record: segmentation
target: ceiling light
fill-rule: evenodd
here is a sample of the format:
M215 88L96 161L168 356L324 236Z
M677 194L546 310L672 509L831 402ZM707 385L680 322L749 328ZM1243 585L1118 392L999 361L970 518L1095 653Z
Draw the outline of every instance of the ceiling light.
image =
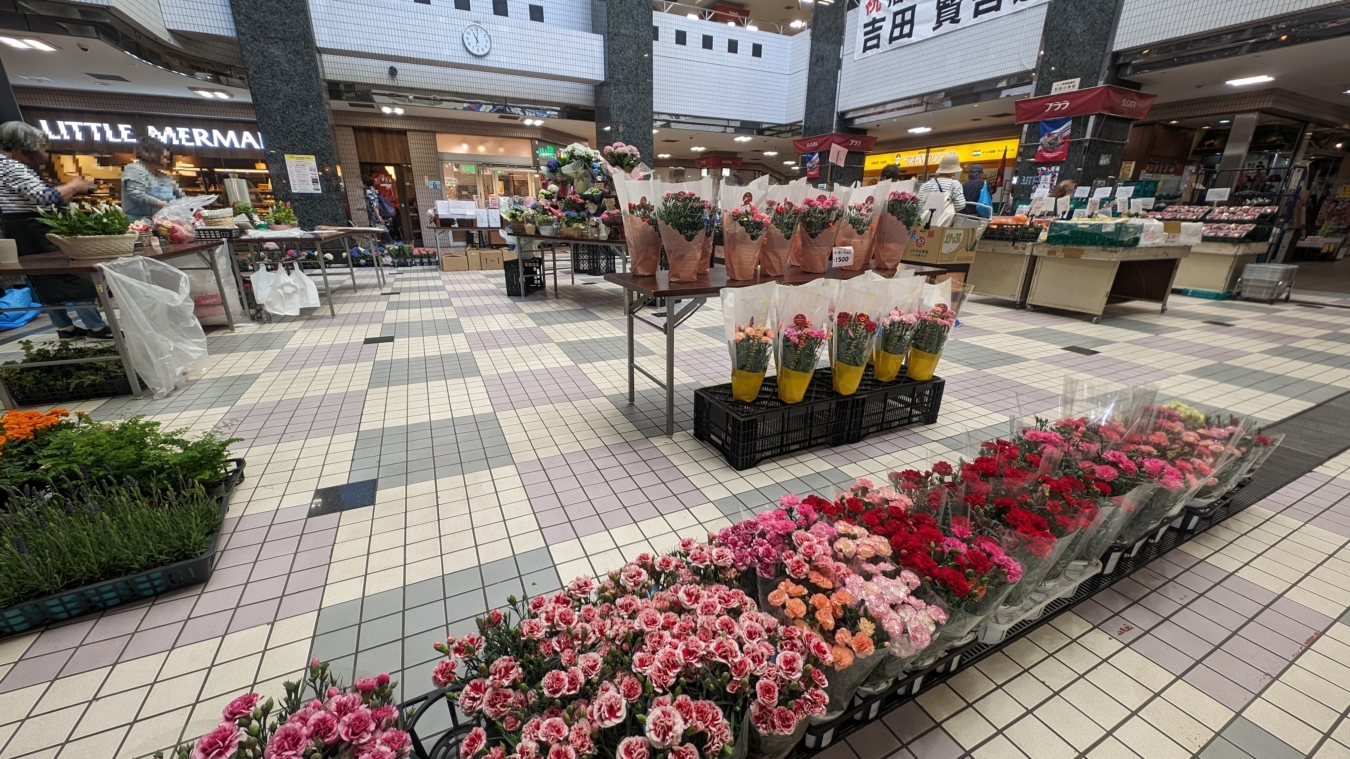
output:
M671 157L671 154L665 153L660 153L662 154L657 154L657 158L665 159Z
M790 166L795 165L795 161L785 161L784 164Z
M908 129L908 132L914 134L921 134L931 132L933 128L924 126L921 126Z
M1210 126L1207 125L1203 126L1202 127L1203 130L1207 130L1211 128Z
M10 47L20 49L29 49L29 46L23 41L10 37L0 37L0 42Z
M232 95L226 92L216 90L218 91L213 91L213 95L217 98L222 99L232 99Z
M702 152L706 150L706 147L700 146L693 146L689 149L693 152Z
M192 91L202 97L210 99L214 99L214 95L212 91L200 89L192 89Z
M1173 120L1169 121L1169 124L1177 124L1180 122L1177 120Z
M40 40L30 38L23 40L29 48L40 50L47 52L55 52L56 48Z
M789 27L795 29L801 28L804 24L804 22L800 20L795 19L789 23Z
M733 21L729 21L725 23L729 26L734 27L738 25Z
M1222 124L1229 124L1230 122L1230 120L1221 120L1217 123Z
M404 113L404 109L400 107L394 107L393 111L395 115L403 115Z
M741 135L743 136L738 136L734 138L734 141L739 142L747 142L752 140L751 136Z
M385 114L391 114L394 110L388 106L381 106L381 112ZM202 94L203 91L198 91L199 94ZM206 96L210 96L208 93Z
M754 32L758 31L758 27L756 25L752 24L748 24L745 28L749 31Z
M602 131L608 132L611 131L612 127L610 126L605 126Z
M1337 143L1333 146L1337 149L1342 149L1343 145L1343 143L1338 143Z
M1255 76L1225 81L1228 86L1242 86L1263 83L1273 81L1273 77L1265 75Z
M767 157L773 157L779 154L778 153L777 151L764 151L763 155Z

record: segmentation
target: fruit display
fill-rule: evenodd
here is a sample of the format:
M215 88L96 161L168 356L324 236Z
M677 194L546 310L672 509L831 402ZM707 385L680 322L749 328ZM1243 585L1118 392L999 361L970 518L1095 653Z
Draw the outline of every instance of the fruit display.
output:
M1228 223L1205 223L1202 236L1207 239L1212 238L1228 241L1240 240L1255 230L1256 225L1249 223L1240 224Z
M1248 222L1266 218L1276 213L1279 207L1274 206L1233 206L1214 208L1206 217L1206 221L1221 222Z
M1148 214L1150 218L1161 220L1197 221L1205 217L1212 208L1204 206L1172 205L1166 208L1153 211Z

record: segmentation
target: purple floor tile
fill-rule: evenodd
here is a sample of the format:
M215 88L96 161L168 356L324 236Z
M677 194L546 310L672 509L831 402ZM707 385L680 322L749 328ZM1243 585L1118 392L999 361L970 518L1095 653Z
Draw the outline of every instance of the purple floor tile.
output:
M280 603L280 599L273 599L237 609L228 627L228 632L235 632L265 624L269 624L275 621Z
M112 665L118 661L123 650L131 638L131 634L81 646L77 649L61 672L60 676L65 677Z
M148 606L141 608L104 614L96 623L84 640L86 644L134 633L139 627L148 610Z
M323 594L323 587L317 587L283 596L277 614L278 620L301 615L316 611L320 608Z
M1129 643L1144 634L1146 630L1137 627L1131 622L1118 616L1109 619L1099 626L1106 633L1124 643Z
M1259 693L1273 677L1238 659L1224 650L1217 650L1204 659L1204 663L1215 671L1253 693Z
M1253 642L1285 659L1291 660L1299 654L1305 647L1303 642L1282 635L1258 623L1251 623L1242 628L1237 634Z
M1235 712L1240 712L1254 698L1254 694L1216 672L1202 663L1186 673L1183 679L1198 690L1213 698Z
M157 628L143 629L135 634L122 653L122 660L127 661L165 651L172 648L185 623L180 621L172 624Z
M190 614L196 602L196 598L186 598L168 602L158 601L151 608L142 623L141 629L151 628L186 620Z
M1224 643L1221 649L1272 678L1276 678L1291 661L1278 655L1240 636L1234 636Z
M230 620L233 614L233 605L231 608L209 615L205 615L188 620L178 638L177 645L183 646L224 635L229 625Z
M317 588L322 589L328 572L328 565L324 565L293 572L287 577L284 589L285 593L290 594ZM279 581L284 578L274 578Z
M1152 631L1153 635L1193 659L1199 659L1211 652L1215 645L1216 641L1211 641L1195 634L1169 620L1165 621Z
M1272 606L1257 616L1256 621L1265 626L1290 639L1306 646L1311 644L1315 636L1319 631L1305 625Z
M1143 636L1128 645L1137 652L1176 675L1180 674L1193 664L1195 660L1175 648L1170 644L1150 634Z
M276 598L281 596L286 587L287 577L279 576L249 583L243 587L243 594L238 600L238 607Z
M48 682L56 677L75 652L73 648L32 658L25 657L15 664L0 682L0 693L7 692L40 683Z
M73 649L83 641L94 626L97 620L86 619L56 627L50 627L43 631L26 652L26 656L39 656L65 650Z
M1303 625L1316 631L1323 631L1332 623L1333 619L1286 596L1278 599L1271 604L1271 610L1278 612Z

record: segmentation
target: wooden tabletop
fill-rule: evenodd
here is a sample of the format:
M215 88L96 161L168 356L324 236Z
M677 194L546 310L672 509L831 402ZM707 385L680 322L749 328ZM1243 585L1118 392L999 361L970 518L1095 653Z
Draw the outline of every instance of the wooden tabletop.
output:
M790 270L785 276L771 277L758 272L753 279L729 280L725 268L714 268L690 282L670 282L668 271L658 271L655 276L638 276L631 273L609 273L604 275L605 280L625 288L637 291L652 297L694 297L717 294L723 289L745 287L771 282L792 285L804 284L817 279L826 278L845 280L864 274L866 270L833 270L823 274L806 273L800 270ZM925 276L947 273L943 268L903 264L898 271L909 271L915 276ZM877 270L887 276L896 272Z
M96 265L117 259L72 260L62 252L21 256L18 264L0 264L0 276L33 276L90 273L97 271ZM224 240L202 240L189 243L175 244L163 244L157 248L147 249L138 245L135 250L137 255L159 260L176 257L220 246Z
M604 239L598 239L586 237L582 238L573 238L558 236L547 236L510 233L509 229L499 229L498 232L508 235L517 240L529 240L547 242L601 245L626 248L626 240Z

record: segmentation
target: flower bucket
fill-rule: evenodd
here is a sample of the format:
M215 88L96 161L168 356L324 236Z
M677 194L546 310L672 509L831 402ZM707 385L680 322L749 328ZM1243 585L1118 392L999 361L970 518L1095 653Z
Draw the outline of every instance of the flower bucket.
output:
M781 276L786 273L787 265L794 242L785 237L777 228L771 226L766 231L763 238L764 245L760 255L760 268L764 275L774 277Z
M835 230L833 226L823 231L816 237L812 239L799 224L798 229L793 238L794 244L792 261L793 265L808 273L825 273L829 267L835 238Z
M911 379L922 381L931 380L942 353L931 353L911 347L908 353L908 359L906 365L906 374Z
M512 234L517 235L525 233L525 224L521 222L510 222L509 227Z
M875 268L883 270L896 270L901 263L909 241L909 229L891 214L883 210L878 215L874 230L872 249L875 260Z
M561 237L568 238L580 239L584 237L586 231L584 227L563 226L561 229Z
M767 231L756 240L752 240L747 232L727 214L723 223L723 250L728 279L736 280L754 279L767 236Z
M530 223L524 223L525 230L525 234L529 235L533 235L537 234L537 225Z
M862 270L867 269L871 262L875 233L878 223L874 221L866 232L858 233L848 221L842 221L839 226L834 245L838 247L851 247L853 251L852 263L837 267L841 270Z
M742 402L749 403L757 399L766 373L763 371L756 373L733 369L731 382L733 398Z
M665 248L669 269L670 282L688 282L696 280L699 272L700 258L703 254L705 243L711 238L706 231L695 235L692 240L686 240L684 236L668 225L663 221L659 221L660 236Z
M556 237L558 234L558 228L556 224L541 225L543 224L538 225L538 231L541 236L552 237Z
M884 351L878 350L873 352L874 378L880 382L890 382L895 379L905 359L904 354L895 354Z
M833 389L841 395L852 395L856 392L866 366L855 366L843 363L835 363L832 368L833 384Z
M815 370L808 372L802 372L790 369L780 368L777 377L778 397L782 402L792 404L801 402Z
M93 260L113 258L133 255L139 235L135 232L119 235L102 235L66 237L52 233L47 233L47 238L72 260Z
M639 276L653 276L658 269L660 257L661 243L659 232L646 222L636 217L625 215L623 219L627 237L630 260L630 268L633 274Z

